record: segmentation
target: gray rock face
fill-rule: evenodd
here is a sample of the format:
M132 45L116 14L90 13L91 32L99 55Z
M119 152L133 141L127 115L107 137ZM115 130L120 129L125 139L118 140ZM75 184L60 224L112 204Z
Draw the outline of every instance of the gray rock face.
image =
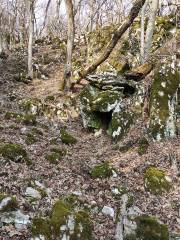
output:
M114 214L114 209L110 207L106 206L104 206L102 210L102 212L103 214L111 217L114 218L115 212Z
M22 213L21 210L16 210L18 211L5 212L1 214L0 218L0 222L3 224L14 224L16 228L20 230L20 229L24 229L27 225L28 224L30 223L29 218L29 216Z
M170 57L162 58L160 64L159 63L155 69L154 74L154 79L151 92L150 105L150 114L149 131L152 136L155 140L160 140L164 138L173 137L177 135L178 125L177 127L178 109L178 90L180 86L180 75L178 71L177 62L175 56L168 56Z
M123 99L128 97L132 97L136 91L135 84L130 81L127 82L123 77L118 77L113 74L109 74L105 74L93 75L88 76L87 78L90 83L87 87L84 88L80 95L80 107L83 124L85 128L96 129L106 128L109 135L114 139L118 139L123 137L127 132L131 126L133 122L133 113L128 111L123 103Z
M29 197L37 199L41 199L41 195L38 190L35 189L31 187L27 187L25 194L28 198Z

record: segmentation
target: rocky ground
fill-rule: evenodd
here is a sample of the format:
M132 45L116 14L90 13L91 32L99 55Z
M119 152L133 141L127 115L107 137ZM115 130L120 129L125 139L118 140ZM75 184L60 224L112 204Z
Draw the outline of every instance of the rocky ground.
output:
M138 122L125 138L119 143L112 142L104 130L94 133L83 128L78 109L75 104L78 94L65 95L59 91L59 85L62 78L61 62L46 64L46 70L49 69L47 76L40 80L36 79L29 83L19 82L14 78L19 63L22 68L23 59L19 60L14 55L0 61L0 67L0 141L1 152L0 159L0 195L14 196L18 202L16 208L20 210L27 222L23 227L19 227L11 221L4 223L0 216L0 239L6 240L11 239L31 239L32 235L31 228L31 221L36 216L46 217L50 215L52 207L56 201L72 194L78 197L82 203L88 207L88 212L93 228L92 239L101 240L115 239L117 224L122 205L122 195L126 193L128 197L128 207L137 207L143 214L155 217L168 227L170 233L180 234L179 200L180 195L179 178L180 142L178 137L160 142L154 142L148 139L148 147L144 154L141 154L139 141L144 135L145 122ZM163 170L171 186L168 190L158 195L145 188L145 171L150 166L154 166L161 170ZM22 145L29 159L30 164L19 158L14 160L13 155L9 158L2 153L2 147L9 143ZM98 165L107 162L112 173L98 177L92 170ZM66 129L76 140L72 140L70 144L62 138L62 130ZM56 155L55 159L47 157L56 151L52 149L60 150L67 154ZM130 140L134 143L126 150L124 148ZM2 202L0 202L0 212L3 216L2 207Z

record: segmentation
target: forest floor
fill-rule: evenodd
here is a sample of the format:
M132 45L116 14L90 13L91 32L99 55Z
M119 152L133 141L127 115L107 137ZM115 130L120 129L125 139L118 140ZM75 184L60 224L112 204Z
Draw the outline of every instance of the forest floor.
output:
M179 137L161 142L153 142L149 140L149 146L146 154L142 155L138 155L138 145L134 144L130 150L126 152L121 152L117 146L122 143L113 143L104 130L99 136L83 128L78 109L69 105L77 94L73 94L68 96L59 91L59 85L63 75L62 63L56 63L52 69L47 80L33 80L30 84L14 81L13 77L17 70L18 64L25 64L24 60L17 60L17 56L13 55L0 62L0 142L7 142L19 143L23 145L33 163L33 166L28 166L24 163L6 162L0 155L0 192L16 196L20 208L31 218L36 215L48 216L47 215L55 201L64 196L74 193L79 193L81 199L90 205L95 203L99 210L90 213L94 228L93 235L95 240L107 240L114 239L116 224L115 219L103 214L101 210L104 206L112 207L117 214L121 206L121 201L115 198L112 192L113 188L118 187L126 187L133 196L135 206L139 207L144 214L155 216L165 224L166 224L171 232L180 233L179 202L180 204L179 169L173 165L172 159L180 160L180 144ZM8 119L5 116L7 112L23 112L19 106L20 102L37 98L44 102L52 109L56 108L59 103L64 114L58 117L54 114L50 114L46 116L38 115L36 126L27 125L12 118ZM148 165L154 165L165 171L172 180L173 186L169 193L164 194L161 196L156 196L146 191L144 185L144 172ZM37 180L50 189L50 194L37 202L32 207L26 198L25 193L28 183L33 180ZM106 179L92 179L89 173L94 165L107 161L117 170L117 175ZM13 225L0 227L0 239L4 240L13 239L30 239L30 234L29 228L19 232ZM45 155L54 147L67 149L67 155L57 164L52 164L47 161ZM72 145L63 144L60 140L55 143L52 140L60 136L60 128L67 127L68 131L77 139L77 143ZM122 142L134 139L141 138L144 133L144 123L139 121ZM26 143L27 134L35 127L42 132L36 143L30 145ZM55 96L55 99L47 101L47 96Z

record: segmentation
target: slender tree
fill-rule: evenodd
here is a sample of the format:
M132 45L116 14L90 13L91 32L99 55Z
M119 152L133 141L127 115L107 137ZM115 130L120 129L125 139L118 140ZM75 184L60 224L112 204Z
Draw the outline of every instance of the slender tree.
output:
M72 55L74 43L75 28L74 27L74 20L73 5L72 0L65 0L66 9L68 22L67 27L67 48L66 59L66 63L64 73L64 79L65 89L69 89L71 87L71 83L72 67Z
M152 45L154 29L155 27L155 22L158 9L159 0L152 0L151 5L151 9L149 14L149 18L147 26L146 34L145 38L144 55L144 60L147 61L149 57L150 51Z
M35 1L33 0L28 0L28 4L29 20L29 32L28 49L28 77L29 79L33 79L33 74L32 57L33 40L34 24L34 7Z
M142 8L141 13L141 39L140 54L140 60L143 65L145 58L144 60L145 56L145 41L144 43L145 39L145 14L148 3L149 0L146 0L146 1Z

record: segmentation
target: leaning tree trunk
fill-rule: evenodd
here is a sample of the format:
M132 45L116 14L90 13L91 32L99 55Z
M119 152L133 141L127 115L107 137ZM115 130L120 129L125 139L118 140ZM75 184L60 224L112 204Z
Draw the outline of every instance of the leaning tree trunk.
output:
M29 32L28 49L28 78L33 79L33 74L32 57L32 52L33 42L33 38L34 22L34 1L32 0L33 1L29 1Z
M80 82L82 78L86 77L87 75L96 70L98 66L104 62L109 56L119 40L126 31L132 24L134 20L137 16L140 10L144 4L145 2L145 0L136 0L127 18L122 24L114 33L110 41L102 54L93 64L86 68L83 72L79 73L80 77L77 82Z
M152 44L154 30L155 26L155 22L158 8L159 0L153 0L151 4L151 8L149 16L149 18L147 26L145 41L144 53L144 57L145 61L147 61L149 57L150 51Z
M72 0L65 0L66 10L68 19L68 23L67 44L67 48L66 63L64 73L64 84L65 89L70 89L71 85L71 81L70 81L72 73L72 55L74 43L74 36L75 32L74 25L74 20L73 5Z

